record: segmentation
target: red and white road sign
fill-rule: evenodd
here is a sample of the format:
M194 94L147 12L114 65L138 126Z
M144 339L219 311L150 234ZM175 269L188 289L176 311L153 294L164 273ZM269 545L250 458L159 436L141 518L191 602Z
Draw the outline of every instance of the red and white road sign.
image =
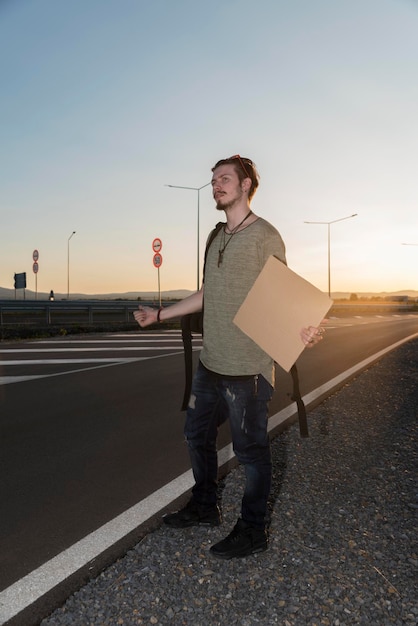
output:
M36 248L33 252L33 261L36 262L38 261L39 257L39 253L37 249Z
M161 251L162 247L162 243L161 239L157 238L155 238L152 243L152 248L155 253L157 253Z
M162 264L163 258L162 260L162 255L158 253L155 253L153 259L153 263L156 268L159 268Z
M33 273L37 274L39 269L39 266L37 262L35 261L33 264Z

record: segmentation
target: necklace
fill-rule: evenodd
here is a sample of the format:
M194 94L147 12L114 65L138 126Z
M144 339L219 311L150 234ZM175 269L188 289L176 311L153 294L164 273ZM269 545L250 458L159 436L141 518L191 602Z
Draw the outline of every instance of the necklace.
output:
M251 209L241 222L228 233L226 233L224 226L222 233L222 243L219 248L218 253L218 268L222 263L223 259L223 255L228 245L240 227L247 219L252 213ZM228 234L229 238L226 242L226 236Z

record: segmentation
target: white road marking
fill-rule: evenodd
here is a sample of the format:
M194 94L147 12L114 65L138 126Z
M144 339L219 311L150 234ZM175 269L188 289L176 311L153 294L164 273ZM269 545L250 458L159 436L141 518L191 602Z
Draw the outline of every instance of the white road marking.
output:
M133 357L131 358L113 358L73 359L52 359L20 360L8 360L0 361L0 365L6 366L13 365L40 365L63 364L90 363L99 363L132 362L137 361L138 358ZM147 357L143 357L139 360L143 360Z
M16 353L20 354L27 353L48 353L71 352L104 352L119 351L121 352L126 351L147 351L158 350L163 351L174 350L178 350L178 346L165 346L135 346L113 347L95 347L91 348L87 347L73 348L64 348L66 347L58 348L25 348L4 350L0 350L0 354L7 354Z
M183 354L183 352L173 352L159 355L129 358L111 359L80 359L62 359L61 362L65 364L78 363L100 363L91 367L87 367L46 374L17 376L0 376L0 385L30 381L36 379L58 376L62 376L74 374L110 366L117 366L125 364L168 357ZM0 364L7 365L22 365L22 363L41 364L53 364L60 363L60 360L52 359L54 360L26 361L17 361L13 362L9 361L0 362ZM192 350L200 350L200 348L195 348Z
M114 339L105 339L99 340L82 339L78 340L73 340L51 341L42 340L36 342L36 345L43 344L48 344L55 345L61 343L64 345L73 344L82 344L80 345L89 344L121 344L120 340ZM129 343L156 343L156 339L131 338L133 339L129 339ZM181 343L183 339L179 338L168 338L166 342L173 343Z
M182 340L179 333L175 331L178 338L169 336L165 333L151 334L147 333L146 338L139 336L124 335L124 337L139 343L155 343L160 345L150 346L139 345L133 346L120 346L120 334L114 336L119 339L99 339L89 340L84 338L77 340L41 340L32 345L37 346L41 344L55 347L22 347L0 350L0 355L41 353L60 354L66 353L117 352L141 352L160 351L165 353L160 355L131 357L123 356L117 356L105 358L97 358L87 357L73 358L0 360L0 366L6 367L19 366L69 365L84 364L93 366L45 374L30 374L18 376L0 376L0 385L25 382L48 377L68 375L110 366L120 365L152 359L181 354L180 345L167 345L172 343L181 344ZM202 342L196 341L193 346L193 350L199 350ZM105 344L105 347L87 347L86 344ZM82 344L77 348L68 346L68 344ZM56 346L61 344L62 348ZM115 346L109 344L119 344ZM164 339L164 343L160 339Z

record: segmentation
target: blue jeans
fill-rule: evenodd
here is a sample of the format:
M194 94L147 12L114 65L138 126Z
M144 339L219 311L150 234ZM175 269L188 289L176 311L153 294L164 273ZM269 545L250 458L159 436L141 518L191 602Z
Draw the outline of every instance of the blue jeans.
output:
M229 419L234 451L239 461L245 468L246 483L241 505L241 516L244 521L258 528L264 528L267 506L271 485L271 458L270 445L267 431L268 405L274 389L261 375L241 378L223 377L207 370L200 362L193 381L184 432L188 446L195 483L192 491L194 502L203 507L213 507L217 501L217 482L218 464L216 440L219 426L225 419Z

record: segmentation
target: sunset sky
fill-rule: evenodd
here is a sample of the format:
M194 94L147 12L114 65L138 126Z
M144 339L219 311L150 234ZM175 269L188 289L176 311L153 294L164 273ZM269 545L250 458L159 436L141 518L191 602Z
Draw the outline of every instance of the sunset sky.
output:
M39 250L38 292L66 293L70 249L70 292L90 294L158 290L157 271L152 264L152 240L158 236L162 241L161 290L197 288L197 191L168 188L166 184L199 188L210 181L212 165L219 159L238 153L256 161L262 179L251 208L274 224L285 239L289 266L322 290L328 290L327 226L304 221L332 222L356 213L355 217L331 225L331 290L358 293L418 289L418 2L414 0L222 0L70 0L3 0L0 4L0 215L0 287L13 288L13 273L27 272L27 289L36 290L31 258L34 249ZM210 186L200 192L200 256L209 231L222 216L215 210Z

